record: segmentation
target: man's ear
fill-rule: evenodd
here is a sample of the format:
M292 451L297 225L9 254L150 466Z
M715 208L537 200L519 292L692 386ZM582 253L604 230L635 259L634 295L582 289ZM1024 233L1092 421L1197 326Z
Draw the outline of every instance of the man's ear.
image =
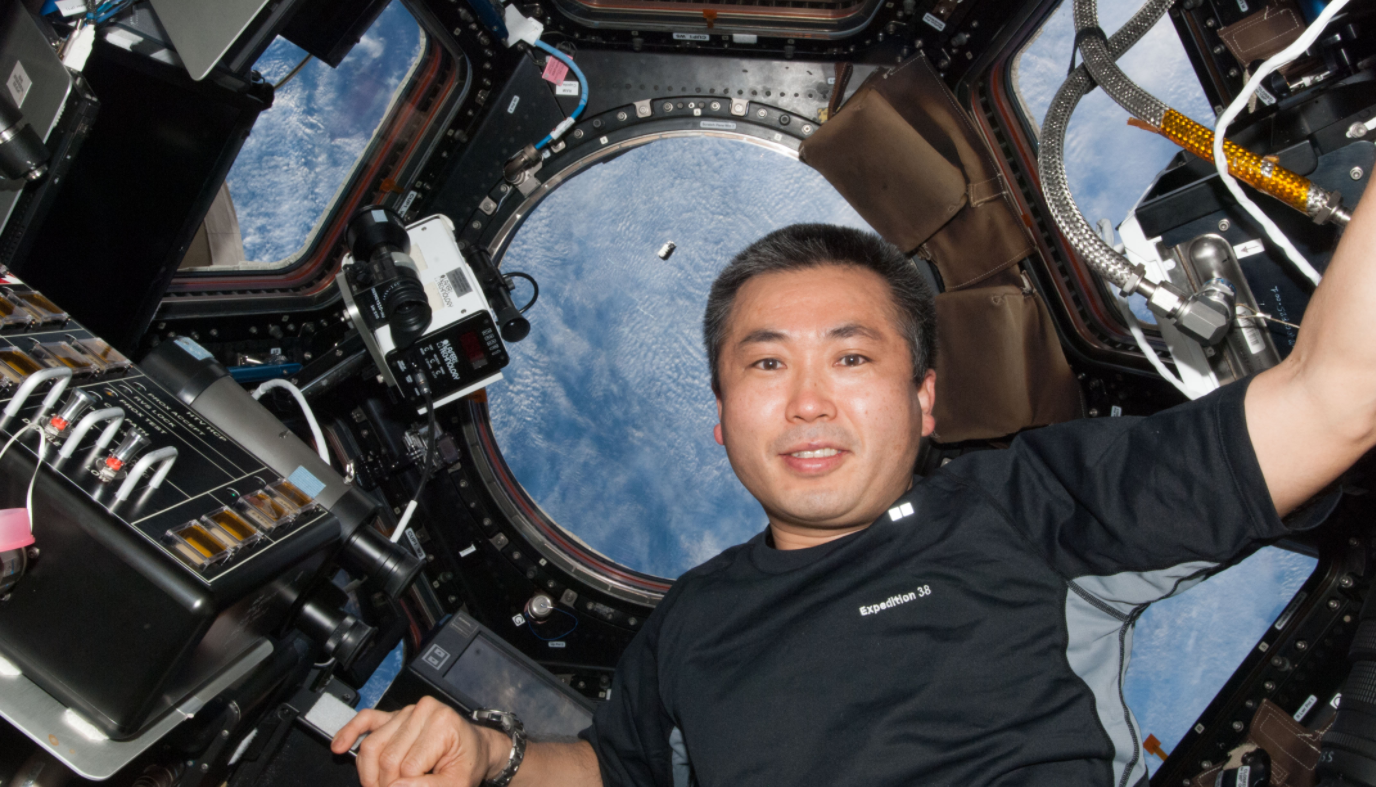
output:
M721 423L722 405L720 396L716 396L716 404L718 416L718 422L714 427L713 432L716 442L720 445L724 446L724 440Z
M929 369L917 386L917 395L922 413L922 437L928 437L934 432L936 425L934 414L934 407L936 395L935 389L936 371Z

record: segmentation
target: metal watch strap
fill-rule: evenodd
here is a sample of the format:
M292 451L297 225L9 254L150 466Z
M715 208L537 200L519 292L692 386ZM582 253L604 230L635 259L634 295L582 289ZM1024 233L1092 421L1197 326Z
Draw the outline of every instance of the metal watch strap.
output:
M518 771L523 761L527 744L527 737L522 722L514 713L494 709L479 709L472 712L471 717L474 722L483 726L501 730L512 738L512 748L506 765L496 777L486 780L482 784L488 787L507 787Z

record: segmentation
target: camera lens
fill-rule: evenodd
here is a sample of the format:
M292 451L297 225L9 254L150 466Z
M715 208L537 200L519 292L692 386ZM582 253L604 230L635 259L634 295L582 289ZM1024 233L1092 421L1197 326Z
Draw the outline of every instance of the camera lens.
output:
M408 347L424 334L432 319L432 310L422 284L413 269L397 266L397 278L387 291L383 305L391 332L393 344L399 349Z

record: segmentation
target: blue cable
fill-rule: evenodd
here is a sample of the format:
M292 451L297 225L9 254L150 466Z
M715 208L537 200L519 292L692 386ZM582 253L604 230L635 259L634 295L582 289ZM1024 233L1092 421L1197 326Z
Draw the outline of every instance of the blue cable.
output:
M557 58L571 69L580 83L580 101L569 119L576 121L586 106L588 95L588 83L586 77L578 66L572 59L556 48L551 46L538 38L533 44L538 48ZM536 150L541 149L553 141L554 132L552 132L536 144Z

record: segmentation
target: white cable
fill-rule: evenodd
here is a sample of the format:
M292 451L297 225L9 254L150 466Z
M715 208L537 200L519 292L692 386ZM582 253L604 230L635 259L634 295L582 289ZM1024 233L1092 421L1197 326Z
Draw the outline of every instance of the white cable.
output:
M1347 5L1350 0L1332 0L1300 37L1283 50L1263 63L1220 117L1214 130L1213 153L1215 166L1223 182L1237 201L1263 228L1272 242L1281 249L1296 267L1317 285L1321 279L1320 275L1277 226L1243 191L1228 171L1223 147L1228 127L1246 106L1265 78L1280 67L1289 63L1305 52L1322 33L1333 17Z
M280 388L288 391L295 398L303 412L308 423L320 458L329 466L330 460L323 434L313 412L301 390L289 381L280 378L266 381L251 393L252 397L257 400L267 391L274 388Z
M408 526L409 522L417 507L418 502L416 499L412 499L405 509L397 525L394 529L390 537L391 543L398 543Z
M36 479L43 464L48 444L46 434L39 428L40 444L37 454L36 465L28 487L26 499L26 509L31 533L32 533L34 520L32 504L33 500L33 493Z
M1192 400L1198 398L1200 394L1191 391L1164 363L1147 340L1139 322L1126 299L1120 297L1115 299L1124 316L1130 331L1147 360L1163 378L1188 398Z

